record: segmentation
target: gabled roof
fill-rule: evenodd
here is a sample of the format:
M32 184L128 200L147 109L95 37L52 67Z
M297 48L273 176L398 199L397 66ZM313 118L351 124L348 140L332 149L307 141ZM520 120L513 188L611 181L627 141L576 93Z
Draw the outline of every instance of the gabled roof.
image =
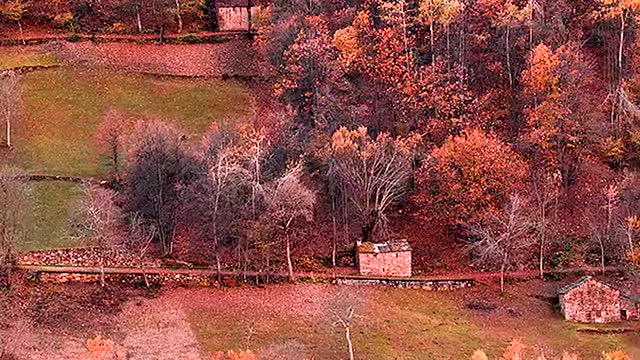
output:
M217 0L216 6L220 8L221 7L248 7L249 5L249 0ZM262 0L252 0L251 3L252 6L264 5L269 2L268 1Z
M572 283L566 285L558 289L558 294L565 294L574 289L577 288L582 285L591 280L592 280L592 276L585 276L580 279Z
M358 251L362 253L383 253L402 252L411 251L411 247L407 240L395 240L383 243L372 243L368 242L362 243L358 246Z
M558 294L560 295L565 294L571 291L572 290L577 288L591 280L592 280L610 289L618 291L622 293L619 289L608 284L597 279L595 279L590 276L585 276L580 279L572 283L566 285L558 289Z

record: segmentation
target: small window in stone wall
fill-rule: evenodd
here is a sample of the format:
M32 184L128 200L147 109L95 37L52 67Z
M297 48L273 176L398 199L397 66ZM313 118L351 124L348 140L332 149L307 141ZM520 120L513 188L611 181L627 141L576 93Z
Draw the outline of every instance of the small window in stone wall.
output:
M622 319L626 320L627 318L627 310L625 309L621 309L620 311L621 319Z

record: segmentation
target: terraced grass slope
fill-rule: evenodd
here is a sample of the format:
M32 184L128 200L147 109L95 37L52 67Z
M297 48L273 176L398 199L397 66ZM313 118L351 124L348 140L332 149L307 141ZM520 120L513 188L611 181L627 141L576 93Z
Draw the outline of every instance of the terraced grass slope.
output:
M0 164L18 167L30 173L69 176L92 177L104 175L107 169L96 149L95 132L106 111L117 110L132 119L160 119L173 122L187 134L190 141L196 143L212 123L224 118L240 117L249 110L250 92L243 84L234 81L157 78L140 75L81 70L65 68L23 74L21 116L13 125L14 150L0 149ZM68 211L78 199L78 185L53 182L34 185L35 213L34 228L27 243L17 245L22 250L56 248L82 245L65 237L68 227ZM0 56L0 66L14 66L47 62L50 58L45 54L18 54L13 57ZM4 141L4 131L0 131L0 141Z

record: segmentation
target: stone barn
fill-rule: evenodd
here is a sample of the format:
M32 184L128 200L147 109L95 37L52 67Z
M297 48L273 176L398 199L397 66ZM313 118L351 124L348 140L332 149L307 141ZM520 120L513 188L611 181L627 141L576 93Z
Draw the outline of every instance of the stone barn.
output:
M262 7L257 5L257 1L243 0L217 0L218 28L221 31L248 31L251 23L251 30L256 30L256 21L260 14ZM251 15L249 17L249 10Z
M412 254L411 247L406 240L397 240L383 243L359 243L357 247L357 256L359 271L361 275L383 276L404 277L410 277L412 274Z
M623 293L618 289L595 279L589 276L586 276L575 282L567 285L558 290L561 311L566 320L584 323L602 323L615 322L623 320L638 320L640 317L640 303L636 297Z

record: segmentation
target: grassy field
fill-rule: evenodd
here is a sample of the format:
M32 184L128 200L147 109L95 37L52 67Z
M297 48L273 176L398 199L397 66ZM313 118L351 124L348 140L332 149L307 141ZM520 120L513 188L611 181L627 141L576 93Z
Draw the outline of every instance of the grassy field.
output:
M73 71L66 68L24 75L23 88L23 118L15 125L14 140L16 149L11 162L15 165L31 172L56 175L97 176L104 174L105 170L99 159L95 146L95 131L105 113L116 109L132 119L161 119L174 122L188 134L196 138L206 131L211 123L225 117L239 116L249 109L249 93L241 83L207 80L158 79L143 76Z
M26 241L17 244L17 249L21 251L32 250L41 250L53 248L65 248L86 246L86 243L69 237L70 219L77 207L82 197L80 186L74 183L60 182L35 182L30 185L34 203L31 224L26 234Z
M356 357L364 359L468 359L475 349L484 349L491 358L498 358L513 337L518 337L527 345L531 359L543 351L548 359L558 359L564 350L579 353L582 359L599 359L601 352L623 348L635 358L640 358L640 343L637 335L592 335L576 332L578 325L565 322L549 304L532 298L514 297L499 299L498 309L490 311L477 311L466 309L463 297L467 291L452 293L427 292L419 290L370 288L364 289L309 285L300 285L295 287L284 286L265 289L236 289L210 291L207 301L198 301L198 296L191 297L187 308L188 318L202 348L208 352L248 348L262 354L280 352L297 353L297 358L338 359L345 358L347 349L342 329L332 325L335 320L334 311L345 313L350 305L357 309L352 331Z
M17 47L0 48L0 69L7 69L25 66L38 66L55 65L59 63L55 55L50 53L37 50L30 50Z
M174 123L186 133L193 142L197 142L212 123L222 118L242 116L249 110L249 90L239 82L210 80L162 79L139 75L77 70L59 68L52 70L24 74L22 84L22 99L20 119L13 126L14 151L0 150L0 164L18 167L30 173L88 177L103 176L107 170L96 149L95 142L95 132L104 114L112 109L118 111L131 120L144 119L160 119ZM36 203L34 228L30 233L29 243L18 244L19 250L28 250L78 246L82 245L65 238L68 210L78 195L77 186L58 182L34 185L34 196ZM5 49L0 55L0 67L54 63L55 59L51 55L39 53L8 53ZM4 131L0 131L0 141L4 140Z

